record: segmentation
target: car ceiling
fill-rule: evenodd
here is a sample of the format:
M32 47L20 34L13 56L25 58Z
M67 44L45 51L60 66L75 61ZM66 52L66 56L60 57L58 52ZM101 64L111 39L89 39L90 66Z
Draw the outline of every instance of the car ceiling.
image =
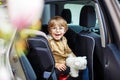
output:
M67 3L65 2L70 3L78 3L82 4L89 3L92 1L95 1L93 0L45 0L45 3L54 3L52 4L60 2L63 3Z

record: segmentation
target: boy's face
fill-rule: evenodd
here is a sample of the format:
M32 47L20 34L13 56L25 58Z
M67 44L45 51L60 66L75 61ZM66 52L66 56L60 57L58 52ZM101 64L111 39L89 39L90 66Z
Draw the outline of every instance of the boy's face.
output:
M65 27L56 25L57 26L51 27L50 26L50 31L49 32L53 38L54 39L56 40L60 40L63 36L65 33L66 32Z

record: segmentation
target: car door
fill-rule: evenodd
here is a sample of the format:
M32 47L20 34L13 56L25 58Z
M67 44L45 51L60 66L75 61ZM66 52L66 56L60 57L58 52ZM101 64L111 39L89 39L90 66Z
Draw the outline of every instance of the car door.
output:
M103 70L103 74L104 80L120 80L120 75L119 77L120 71L120 31L119 33L120 29L120 17L119 12L120 14L120 9L118 9L118 2L116 0L112 1L114 0L98 0L98 6L96 6L100 9L99 10L98 12L100 17L99 20L101 24L100 29L101 36L102 46L102 52L101 54L97 54L99 59L101 59L100 62L102 64Z

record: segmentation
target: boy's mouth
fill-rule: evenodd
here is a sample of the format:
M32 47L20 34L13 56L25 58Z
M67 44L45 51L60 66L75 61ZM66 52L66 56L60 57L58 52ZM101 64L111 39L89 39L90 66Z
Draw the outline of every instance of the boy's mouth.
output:
M55 36L60 36L62 34L55 34Z

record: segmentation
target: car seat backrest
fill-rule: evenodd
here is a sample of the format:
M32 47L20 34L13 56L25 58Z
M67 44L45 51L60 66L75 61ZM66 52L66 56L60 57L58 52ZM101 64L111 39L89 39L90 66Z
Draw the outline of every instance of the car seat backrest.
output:
M27 57L31 64L37 76L37 79L40 80L45 78L45 77L49 78L52 74L54 70L54 65L55 65L53 56L50 48L48 42L47 37L44 33L40 31L37 31L35 32L36 36L29 37L27 40L28 46L28 52Z
M79 35L79 34L74 32L73 30L69 29L68 30L65 35L66 39L67 37L69 47L70 47L76 56L86 56L87 58L88 63L89 75L89 79L92 80L93 80L93 54L95 45L95 41L92 37L85 35Z
M94 27L96 22L96 16L95 11L93 6L88 5L84 6L83 6L81 10L80 16L80 20L79 24L84 27L89 29L87 31L83 30L79 33L81 37L82 35L84 38L85 39L80 42L82 42L87 45L83 48L87 49L85 54L87 55L88 64L89 74L89 78L90 80L94 80L94 76L93 63L93 54L94 56L93 52L94 54L95 43L95 39L94 38L90 36L91 32L91 27Z
M89 80L94 80L94 76L93 63L93 55L95 46L95 42L94 38L91 37L86 35L80 35L81 39L81 45L79 46L80 48L81 53L83 53L87 58L88 63L89 75Z
M101 44L100 35L99 35L92 31L91 30L92 27L95 27L96 21L96 15L94 7L90 5L85 5L87 6L83 6L83 7L80 14L80 23L79 24L84 27L89 29L87 31L83 30L80 32L79 33L80 36L82 36L86 37L87 41L84 40L85 44L86 42L88 47L86 47L87 50L90 49L89 43L90 44L95 46L93 47L92 51L93 49L92 53L87 52L86 55L87 53L88 57L89 62L88 66L90 73L90 80L94 80L94 68L93 70L94 65L93 67L94 63L92 63L96 60L92 58L96 57L98 56L94 56L95 54L100 53L101 53L101 45L100 47ZM94 44L91 44L91 38L93 40Z

